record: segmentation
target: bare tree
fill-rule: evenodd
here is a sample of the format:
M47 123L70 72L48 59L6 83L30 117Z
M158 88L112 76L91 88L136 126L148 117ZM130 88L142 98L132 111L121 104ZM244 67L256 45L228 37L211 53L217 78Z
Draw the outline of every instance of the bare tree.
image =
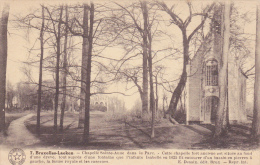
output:
M91 78L92 56L97 57L104 58L98 55L112 42L107 42L106 30L105 16L105 12L103 11L104 5L102 5L95 7L93 2L89 4L87 4L72 6L70 8L75 10L75 13L72 13L70 18L68 22L62 21L62 22L68 29L72 36L77 36L82 37L82 58L81 65L77 65L75 66L81 69L81 74L78 78L74 77L73 79L80 83L80 95L79 122L78 127L80 128L84 127L83 140L86 143L88 143L89 129L89 120L90 116L89 112L90 108L90 95L91 97L90 89L93 84ZM99 47L103 47L98 50L93 51L93 45ZM98 15L97 19L94 15ZM111 33L108 29L107 32ZM73 76L70 74L71 78Z
M253 114L252 131L252 136L255 140L259 142L260 138L260 82L259 77L260 79L260 16L259 5L257 5L256 20L256 42L255 47L256 45L255 52L255 75L254 94L254 107Z
M100 24L102 23L104 19L102 14L99 15L101 18L94 19L95 13L95 8L93 3L89 4L83 4L83 6L77 6L74 8L83 8L83 14L79 16L78 15L74 16L71 21L72 22L71 24L65 23L69 30L72 34L74 36L78 36L82 37L82 59L80 67L81 69L81 74L80 78L81 79L75 80L80 82L80 98L79 119L78 128L86 127L84 125L85 120L89 121L89 115L87 115L87 119L85 117L85 113L89 114L89 113L84 111L89 111L89 107L86 103L86 99L89 98L90 100L90 86L88 87L87 85L91 85L91 65L92 61L91 57L93 56L93 45L96 43L97 47L102 45L104 47L101 43L97 43L101 37L101 36L105 36L104 27ZM95 56L102 57L95 54L94 56ZM97 12L102 13L102 11ZM99 8L99 10L102 10L102 9ZM81 24L81 20L82 18L82 22ZM89 94L85 94L88 93L89 91Z
M224 19L223 38L223 46L222 63L222 67L220 68L219 79L219 87L220 95L219 99L220 99L217 112L216 115L216 119L214 137L217 138L227 133L227 107L228 109L227 100L228 82L227 78L228 70L228 58L230 41L230 3L226 2L224 6Z
M132 9L130 9L119 4L117 4L118 6L122 8L125 12L122 17L122 20L119 21L122 22L123 26L128 26L123 28L127 28L126 32L131 34L130 35L130 42L128 38L123 37L123 40L128 41L132 44L136 43L137 42L133 41L133 37L136 37L137 34L135 34L137 30L139 32L139 36L138 39L139 41L141 37L142 38L141 42L143 59L142 68L143 71L142 76L142 86L141 91L139 88L140 95L141 93L142 107L142 113L147 113L148 111L148 35L147 31L149 24L147 18L148 20L147 2L145 1L141 1L140 3L143 16L143 26L142 28L139 22L138 17L139 16L135 16L135 13L130 11ZM128 19L132 21L131 26L126 22L125 15L126 15L131 18L130 19ZM132 10L137 7L133 3L130 7L134 8ZM130 30L133 26L134 28L135 29L131 30ZM134 46L131 47L135 48ZM130 34L126 35L127 36Z
M39 74L39 81L38 92L38 96L37 113L37 123L36 130L37 128L37 133L40 134L40 116L41 108L42 104L41 106L42 101L41 103L42 95L42 67L43 63L44 49L44 28L45 24L44 13L44 6L42 6L42 25L40 33L40 46L41 52L40 57Z
M117 42L124 48L125 52L124 56L117 62L121 64L116 69L121 73L126 71L129 65L122 65L130 61L136 61L139 65L140 55L142 56L142 75L137 74L140 70L139 66L135 65L137 72L133 72L132 66L130 69L134 75L130 75L128 71L126 78L127 77L132 77L133 82L137 87L141 97L142 105L142 113L144 114L148 112L149 104L149 98L148 94L150 93L150 113L154 107L154 98L153 85L153 81L148 81L153 79L152 74L152 67L155 62L153 62L153 59L158 58L158 54L166 56L162 53L168 49L164 48L159 48L160 50L155 49L159 49L152 46L154 42L159 42L164 35L166 34L162 32L161 23L163 23L161 17L162 17L158 11L158 6L153 3L153 2L144 1L136 2L127 5L123 5L116 3L120 8L115 10L113 14L117 16L115 16L115 24L119 27L114 29L119 35ZM142 83L136 85L140 76L142 79ZM164 57L163 58L158 61L162 61ZM148 91L150 86L150 92Z
M155 96L156 94L155 101L155 108L156 112L158 112L158 108L159 102L158 104L159 100L158 87L160 85L158 81L158 76L161 72L163 70L163 66L157 66L156 65L155 70L153 74L155 81ZM163 103L164 105L164 102ZM164 106L163 107L164 109Z
M59 17L58 21L58 25L56 27L56 20L51 16L53 16L52 14L46 6L46 9L52 22L54 34L55 36L56 42L55 47L56 45L56 58L55 75L55 90L54 107L54 134L58 133L57 132L57 118L59 98L59 88L60 88L59 84L59 80L60 76L59 77L60 69L60 65L61 47L61 30L62 20L63 10L63 6L60 6L59 9L58 17Z
M0 10L1 12L0 23L0 63L1 68L0 69L0 131L3 131L5 128L5 103L6 85L6 75L7 57L7 30L9 14L9 6L8 4L4 4L2 8Z
M67 92L66 88L67 82L66 83L67 79L67 74L68 70L67 65L67 51L68 53L67 48L68 32L68 28L69 27L65 26L65 32L64 36L65 34L64 45L64 51L62 73L62 97L63 95L62 99L61 108L60 125L60 130L63 131L63 126L64 116L66 105L66 92ZM65 22L68 23L68 7L66 4L65 11L65 20L66 18Z
M155 106L154 97L153 79L153 65L152 58L153 60L152 53L152 39L151 28L152 24L149 24L149 19L148 14L147 3L148 2L144 1L142 3L141 1L141 6L143 15L144 23L144 33L143 31L144 44L145 46L143 47L147 47L147 54L149 73L150 94L150 112L152 112L152 116L151 133L151 138L155 137L154 132L155 112L154 104ZM146 36L146 40L145 38ZM145 49L144 50L145 52Z
M82 49L82 57L81 72L81 76L80 80L81 84L80 95L80 103L79 122L78 127L81 128L84 126L83 141L84 143L88 143L89 139L89 127L90 121L89 123L90 115L90 100L91 92L90 94L91 78L91 61L93 44L94 32L94 13L95 9L93 3L89 4L91 5L85 4L83 6L83 24L79 23L79 20L76 18L74 18L82 30L83 31L82 33L78 32L75 32L69 24L63 22L72 34L72 35L76 36L80 36L83 38Z
M94 30L93 32L94 20L94 12L95 10L94 5L92 2L90 5L90 25L88 39L89 43L89 47L87 59L87 70L86 74L87 74L86 80L85 105L85 115L84 128L84 132L83 139L85 143L87 143L89 142L89 138L90 118L90 99L91 93L90 89L91 85L91 64L93 40L93 36Z
M78 127L81 128L84 126L85 114L86 113L84 113L86 109L85 106L85 96L86 91L87 71L88 58L89 48L89 37L88 32L89 27L88 23L89 19L89 6L86 4L84 4L83 19L83 24L82 29L83 27L83 33L82 37L83 37L82 52L82 56L81 75L81 80L80 99L80 105L79 120Z
M157 2L157 3L161 8L164 11L171 17L171 23L175 24L181 31L182 33L183 56L183 66L182 73L177 86L174 91L171 98L170 104L168 109L168 113L172 116L174 116L178 103L182 93L187 81L187 66L189 59L189 52L190 42L193 36L197 33L199 29L201 29L205 22L208 16L208 14L212 9L214 5L214 3L206 8L203 13L193 13L192 9L192 5L190 2L188 3L189 11L190 15L184 20L179 17L174 11L174 7L173 5L170 9L164 2ZM187 33L187 29L191 22L193 17L195 17L196 16L201 16L202 18L201 22L200 23L190 34L189 36Z

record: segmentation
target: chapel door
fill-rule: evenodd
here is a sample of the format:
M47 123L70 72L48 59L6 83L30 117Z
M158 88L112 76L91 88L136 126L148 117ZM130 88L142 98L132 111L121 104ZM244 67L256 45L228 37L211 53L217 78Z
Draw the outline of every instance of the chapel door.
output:
M213 123L215 122L217 109L218 108L219 98L215 96L210 96L206 98L206 105L204 119L204 123Z

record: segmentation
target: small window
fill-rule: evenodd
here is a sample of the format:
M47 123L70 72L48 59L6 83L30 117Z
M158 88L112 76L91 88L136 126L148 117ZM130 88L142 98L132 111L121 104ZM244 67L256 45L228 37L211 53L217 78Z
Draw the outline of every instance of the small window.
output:
M217 86L218 84L218 65L216 60L210 60L206 62L206 86Z

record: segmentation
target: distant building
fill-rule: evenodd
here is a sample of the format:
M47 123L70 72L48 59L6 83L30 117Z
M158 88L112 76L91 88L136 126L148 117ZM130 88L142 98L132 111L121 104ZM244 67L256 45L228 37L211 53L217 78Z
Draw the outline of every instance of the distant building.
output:
M191 60L188 66L187 91L187 98L186 103L187 107L186 112L186 119L187 123L195 122L204 123L214 123L219 102L219 74L221 63L221 58L223 42L222 35L221 36L222 28L221 24L222 22L221 11L220 7L215 10L214 16L212 20L209 34L207 36L195 55ZM228 72L228 92L227 90L228 98L227 102L229 114L229 122L242 122L247 120L246 107L245 109L246 99L246 80L247 78L240 69L236 58L229 53Z
M19 103L19 98L16 96L14 96L12 100L12 105L16 108L20 106Z
M91 108L92 110L96 110L105 112L108 111L108 107L109 97L105 95L100 94L100 95L98 94L96 95L91 96L90 103Z

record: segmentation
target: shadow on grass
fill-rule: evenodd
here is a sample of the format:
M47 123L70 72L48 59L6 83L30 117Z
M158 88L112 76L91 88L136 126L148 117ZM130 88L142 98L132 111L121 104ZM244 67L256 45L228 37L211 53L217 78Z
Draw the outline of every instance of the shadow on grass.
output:
M63 132L59 131L54 136L54 130L52 126L41 126L41 135L36 135L35 129L36 129L36 124L27 124L26 126L29 131L35 134L42 142L41 144L37 144L29 147L37 147L35 146L42 147L40 146L46 147L50 147L65 148L70 147L68 148L85 149L119 149L134 148L138 148L143 149L146 145L153 144L159 145L163 143L169 143L167 142L163 142L161 143L156 141L157 138L151 139L148 133L141 129L137 127L128 127L123 130L119 130L114 132L99 132L99 134L95 134L90 132L90 136L89 143L85 144L82 140L83 133L83 129L74 128L70 128L73 123L70 123ZM129 141L132 142L133 143L129 143Z
M184 127L189 129L201 135L205 135L204 136L208 135L208 133L203 132L189 125L184 125Z
M210 136L204 136L204 139L199 143L194 144L193 146L194 148L207 149L240 149L244 150L255 149L259 148L259 143L252 139L251 139L249 131L250 131L250 128L247 127L242 125L231 125L228 131L227 135L225 135L217 139L213 136L214 130Z
M133 138L130 133L129 129L125 129L126 135L128 136L125 136L137 146L140 148L145 148L140 144L142 143L140 143ZM143 131L142 130L142 132L143 132ZM146 134L146 133L145 132L145 134Z

